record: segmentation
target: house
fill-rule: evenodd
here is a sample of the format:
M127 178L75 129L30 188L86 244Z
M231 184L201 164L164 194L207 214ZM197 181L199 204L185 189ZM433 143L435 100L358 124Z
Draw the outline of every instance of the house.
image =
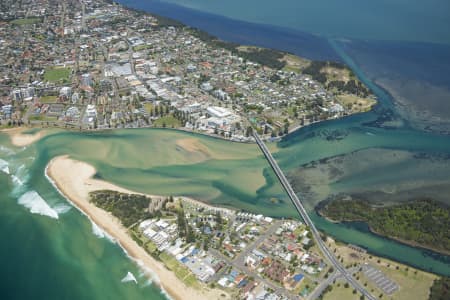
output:
M269 266L265 268L264 273L266 276L275 281L280 283L284 281L286 277L289 273L283 264L278 261L273 261Z

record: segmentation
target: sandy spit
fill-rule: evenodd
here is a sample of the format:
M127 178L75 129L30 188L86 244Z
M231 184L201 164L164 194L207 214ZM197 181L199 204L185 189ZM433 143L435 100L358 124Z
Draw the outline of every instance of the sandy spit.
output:
M174 299L198 300L199 299L226 299L230 297L222 297L223 291L208 289L199 290L188 287L160 262L154 259L129 236L126 229L117 219L109 213L89 202L89 193L93 191L106 189L126 193L130 193L139 194L104 181L92 178L96 171L94 167L86 163L71 159L67 156L59 156L50 161L46 169L47 174L53 181L62 194L91 219L95 223L116 240L127 252L134 259L140 261L157 275L158 279L156 283L170 295ZM188 201L196 201L187 198Z

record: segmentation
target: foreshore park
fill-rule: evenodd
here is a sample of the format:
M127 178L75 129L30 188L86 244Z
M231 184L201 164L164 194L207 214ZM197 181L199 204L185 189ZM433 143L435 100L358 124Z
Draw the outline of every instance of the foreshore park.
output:
M114 2L94 1L2 1L0 19L0 125L2 129L18 127L59 128L84 131L123 128L174 128L241 142L254 142L254 132L265 140L276 141L286 134L313 123L367 111L376 103L375 97L347 67L338 63L310 61L284 52L224 42L196 29L187 27L175 21L126 8ZM228 208L214 207L186 197L168 197L138 194L92 178L96 171L91 166L65 157L57 157L48 166L48 174L62 193L134 257L144 262L161 279L160 286L177 299L366 299L365 295L353 288L322 252L309 227L300 220L277 219ZM444 283L435 275L375 256L354 245L345 245L321 234L321 240L355 281L377 299L412 299L419 294L424 299L433 299L433 287ZM19 147L35 141L46 133L24 136L13 129L11 136ZM67 168L78 171L67 175Z

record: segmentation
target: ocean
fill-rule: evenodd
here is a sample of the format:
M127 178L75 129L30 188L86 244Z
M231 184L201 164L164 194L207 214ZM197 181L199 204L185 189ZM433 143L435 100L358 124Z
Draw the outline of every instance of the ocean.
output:
M449 25L450 3L445 0L433 0L425 2L418 0L381 0L377 1L363 0L323 0L319 1L295 0L272 1L268 0L236 0L222 1L200 0L121 0L122 3L140 7L147 7L158 6L162 3L168 3L192 9L198 11L222 16L236 20L259 24L272 25L301 31L330 38L341 38L371 40L383 40L450 44L450 29Z

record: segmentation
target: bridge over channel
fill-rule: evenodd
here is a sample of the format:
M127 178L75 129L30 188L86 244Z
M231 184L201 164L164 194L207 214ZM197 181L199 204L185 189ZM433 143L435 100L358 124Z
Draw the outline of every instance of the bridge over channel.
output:
M324 255L339 273L358 291L367 299L372 300L376 300L376 298L369 293L341 264L331 251L327 247L325 243L322 239L319 232L310 218L302 203L294 191L278 164L265 144L256 132L252 132L257 144L262 151L287 193L304 222L310 229L314 239Z

